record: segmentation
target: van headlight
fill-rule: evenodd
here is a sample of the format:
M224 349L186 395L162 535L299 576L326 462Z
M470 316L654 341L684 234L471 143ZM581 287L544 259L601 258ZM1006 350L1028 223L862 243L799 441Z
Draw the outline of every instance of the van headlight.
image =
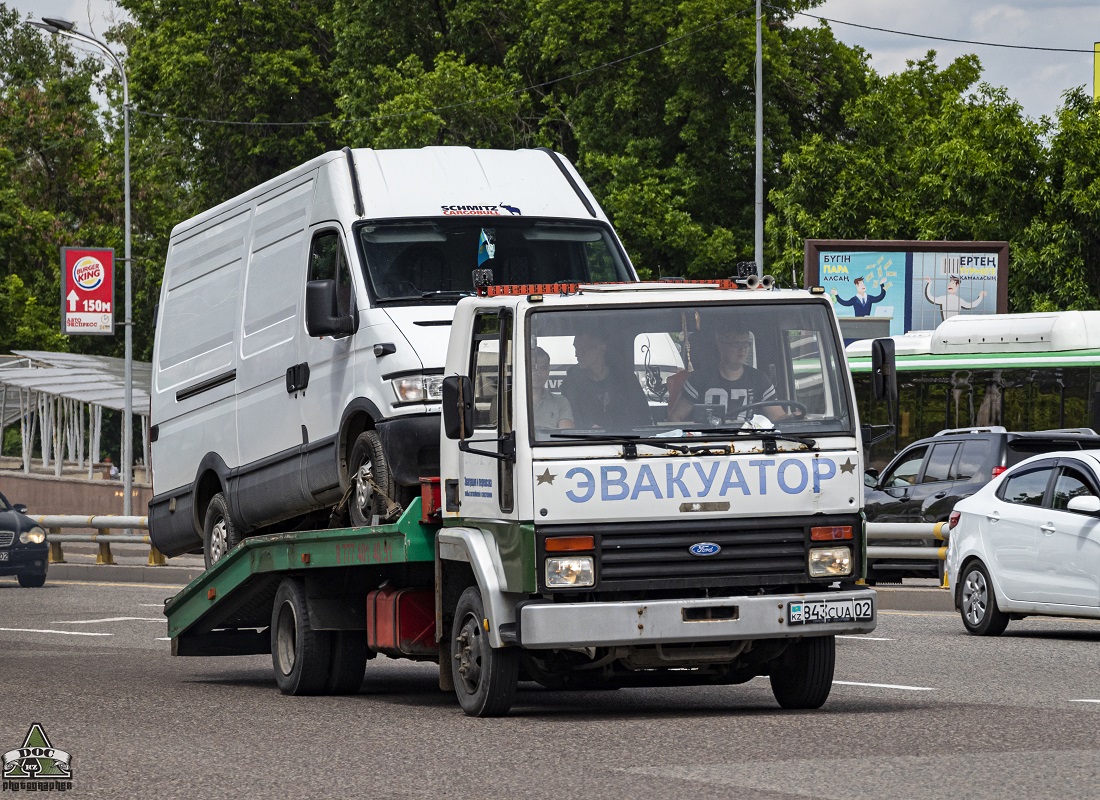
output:
M545 560L545 579L547 588L565 588L590 587L594 585L594 560L592 556L573 556L569 557L550 557Z
M851 575L852 569L852 560L850 547L811 548L809 552L809 573L811 577L834 577Z
M390 381L398 401L403 403L408 402L441 402L443 375L412 375L393 379Z
M36 526L20 534L19 541L24 544L39 544L45 541L46 537L46 533L43 528Z

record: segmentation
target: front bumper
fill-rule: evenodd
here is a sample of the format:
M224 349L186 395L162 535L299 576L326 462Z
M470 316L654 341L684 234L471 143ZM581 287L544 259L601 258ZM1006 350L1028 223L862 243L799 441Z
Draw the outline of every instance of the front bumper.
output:
M536 601L521 603L516 610L516 640L520 646L531 649L551 649L729 641L868 633L875 629L877 622L877 595L871 588L845 591L828 591L804 594L784 594L674 600L576 603L551 603ZM871 618L867 620L788 624L788 603L809 601L870 600L872 608Z
M47 544L24 546L18 545L0 550L0 552L7 553L7 560L0 561L0 576L7 576L23 574L40 574L47 571L49 549Z

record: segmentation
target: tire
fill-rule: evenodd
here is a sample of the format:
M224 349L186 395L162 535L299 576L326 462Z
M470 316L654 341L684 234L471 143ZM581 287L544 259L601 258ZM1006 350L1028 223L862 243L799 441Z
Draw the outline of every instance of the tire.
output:
M24 588L38 588L44 586L48 572L44 571L40 573L21 573L17 575L19 585Z
M831 635L808 638L793 642L771 665L770 680L774 696L781 707L787 709L818 709L825 703L831 690L835 664L835 637Z
M275 597L271 625L272 660L277 685L282 693L290 695L314 695L326 693L329 685L331 657L333 646L331 633L324 631L316 631L311 628L303 584L294 578L285 578L280 584Z
M223 493L217 493L211 500L207 508L204 524L203 539L203 551L205 567L209 569L220 560L241 541L241 534L229 514L227 501Z
M331 643L330 666L325 688L325 694L338 695L358 694L363 682L366 664L368 658L367 633L362 630L330 632Z
M469 587L461 595L455 608L455 616L451 633L451 666L456 695L460 706L467 715L475 717L502 716L510 710L518 686L519 653L514 648L492 648L483 625L485 617L483 602L478 587Z
M959 608L964 626L969 633L980 636L997 636L1004 633L1010 618L998 608L992 584L985 566L977 560L969 563L963 571L959 587Z
M349 480L355 485L349 503L349 514L352 525L357 527L373 525L384 514L387 506L386 501L378 496L371 485L364 479L368 474L391 499L395 494L395 488L383 450L380 438L375 430L367 430L360 434L354 443L349 460Z

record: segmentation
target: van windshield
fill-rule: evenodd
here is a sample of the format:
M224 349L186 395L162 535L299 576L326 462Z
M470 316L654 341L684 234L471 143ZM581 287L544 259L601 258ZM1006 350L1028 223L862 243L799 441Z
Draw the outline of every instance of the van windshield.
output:
M849 434L854 430L848 379L828 307L824 303L788 302L743 303L738 304L622 307L562 311L548 308L530 313L528 409L534 441L568 443L578 438L653 437L698 441L698 437L728 441L742 433L767 430L809 438L825 434Z
M473 270L491 269L494 284L532 284L537 283L627 281L636 280L610 228L600 223L577 223L497 216L460 216L426 220L390 221L362 224L356 229L365 264L365 278L375 300L396 302L455 301L474 290Z

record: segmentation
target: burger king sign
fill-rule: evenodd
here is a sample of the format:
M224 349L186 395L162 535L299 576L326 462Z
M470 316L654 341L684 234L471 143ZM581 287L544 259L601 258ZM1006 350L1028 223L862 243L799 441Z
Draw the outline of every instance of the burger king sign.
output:
M62 304L62 333L69 335L75 334L114 335L113 288L113 249L62 248L61 280Z

